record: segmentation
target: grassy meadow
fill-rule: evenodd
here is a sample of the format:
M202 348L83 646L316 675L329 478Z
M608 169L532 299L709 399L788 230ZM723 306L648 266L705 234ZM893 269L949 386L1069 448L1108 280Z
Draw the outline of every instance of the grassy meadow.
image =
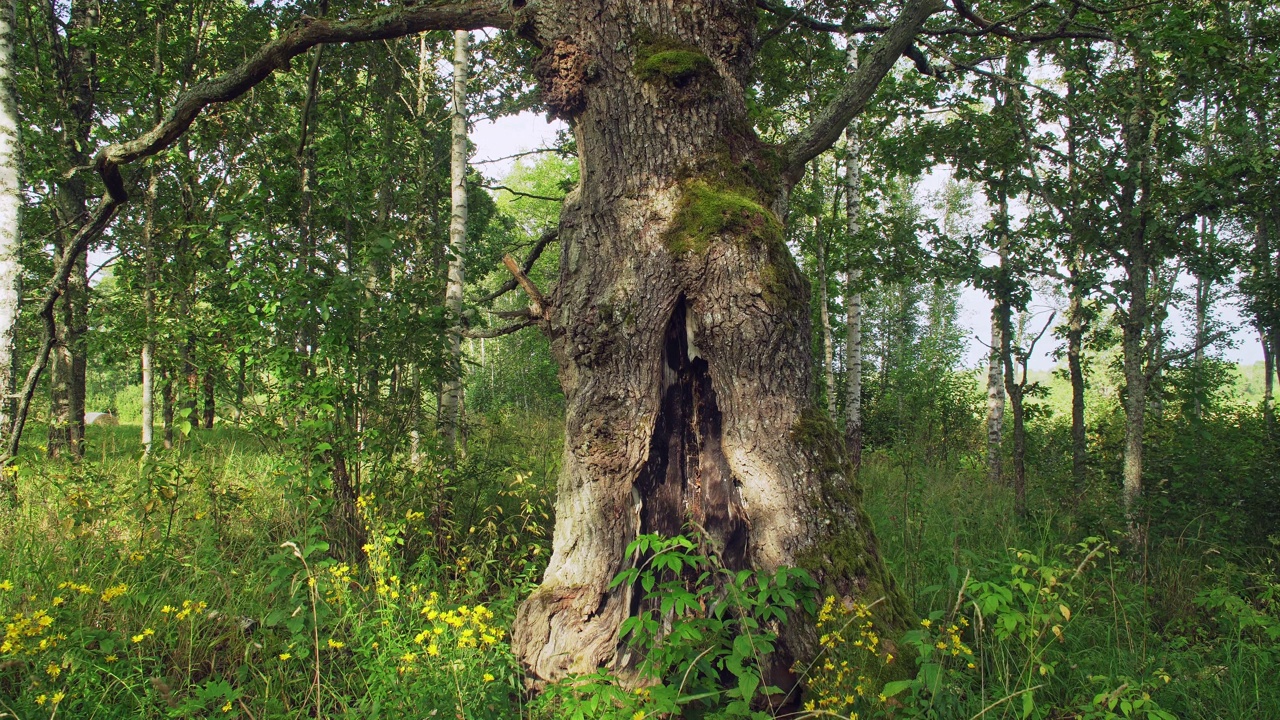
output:
M557 717L564 708L529 699L505 634L518 603L536 582L549 549L550 505L559 451L555 419L494 418L473 430L467 460L458 467L368 467L370 489L358 502L365 533L364 560L328 545L324 501L305 463L234 427L194 432L175 449L142 463L137 426L92 427L86 461L77 466L40 459L38 437L16 467L24 504L4 512L0 552L0 609L7 623L0 655L0 712L14 718ZM1015 523L1008 490L984 484L981 471L955 463L930 463L900 452L873 455L863 475L866 497L885 554L923 622L951 623L971 662L955 664L947 703L932 698L929 708L873 698L862 716L945 717L1163 717L1143 708L1187 719L1279 717L1276 546L1242 549L1205 540L1198 528L1153 542L1139 560L1118 552L1119 539L1097 531L1109 522L1095 513L1073 512L1043 489L1036 506L1054 508ZM815 706L848 710L860 703L818 694Z

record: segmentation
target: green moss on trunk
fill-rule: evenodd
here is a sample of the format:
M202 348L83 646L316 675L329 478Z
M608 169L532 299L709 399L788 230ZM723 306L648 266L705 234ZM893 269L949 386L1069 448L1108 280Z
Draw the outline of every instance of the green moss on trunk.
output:
M635 59L633 71L638 78L647 83L665 85L673 87L682 87L699 75L712 69L712 65L708 57L697 48L669 38L654 37L644 32L635 38Z
M681 197L671 224L665 235L666 245L671 252L678 254L690 252L704 253L715 238L722 236L751 237L767 243L780 242L782 237L782 225L773 213L761 204L747 191L737 188L711 184L705 180L694 178L684 183Z
M791 437L807 454L814 470L820 474L822 496L816 504L823 510L824 537L814 546L798 555L797 564L811 573L819 582L825 595L852 596L869 605L875 603L873 614L881 630L902 632L912 624L912 613L906 600L880 557L870 519L862 507L862 492L846 454L843 442L831 420L822 412L811 408L795 423Z

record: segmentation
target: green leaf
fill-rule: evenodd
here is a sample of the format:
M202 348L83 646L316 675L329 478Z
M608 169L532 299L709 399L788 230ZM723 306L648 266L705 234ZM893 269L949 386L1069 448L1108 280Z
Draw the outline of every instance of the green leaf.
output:
M885 697L893 697L905 690L912 687L916 681L914 680L900 680L886 683L881 692Z

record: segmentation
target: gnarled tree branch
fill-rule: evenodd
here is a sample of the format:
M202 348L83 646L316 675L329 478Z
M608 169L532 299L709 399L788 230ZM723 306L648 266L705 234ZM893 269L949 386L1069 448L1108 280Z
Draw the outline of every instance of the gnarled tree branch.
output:
M797 178L807 162L832 146L851 120L864 109L882 80L897 60L910 46L926 20L932 15L944 9L939 0L908 0L902 11L861 62L857 71L848 79L839 93L817 116L810 126L801 131L784 145L785 173L788 178Z

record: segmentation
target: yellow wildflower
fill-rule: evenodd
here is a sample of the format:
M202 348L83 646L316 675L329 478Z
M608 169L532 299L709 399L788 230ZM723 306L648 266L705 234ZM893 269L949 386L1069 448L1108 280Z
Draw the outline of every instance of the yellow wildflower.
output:
M495 677L491 674L487 672L483 674L482 678L486 683L495 681Z
M51 662L47 665L46 669L46 673L52 678L58 677L61 673L61 667L56 664Z
M331 638L330 637L327 641L328 647L332 649L340 649L345 647L345 643L340 641L336 641Z
M118 657L114 654L109 654L103 659L107 663L114 663L118 661Z
M104 589L100 597L101 601L105 603L109 603L117 597L127 594L128 590L127 584L118 584Z
M221 707L221 711L225 713L231 711L232 707L232 702L228 701Z
M291 653L286 652L284 653L280 653L278 657L281 661L288 661L292 657Z
M45 694L40 694L42 695L37 696L35 700L37 704L42 706L46 703L48 698Z
M11 580L6 579L6 580L0 582L0 590L7 592L13 590L13 584Z
M65 697L65 693L62 691L58 691L51 696L50 701L55 705L59 704Z

